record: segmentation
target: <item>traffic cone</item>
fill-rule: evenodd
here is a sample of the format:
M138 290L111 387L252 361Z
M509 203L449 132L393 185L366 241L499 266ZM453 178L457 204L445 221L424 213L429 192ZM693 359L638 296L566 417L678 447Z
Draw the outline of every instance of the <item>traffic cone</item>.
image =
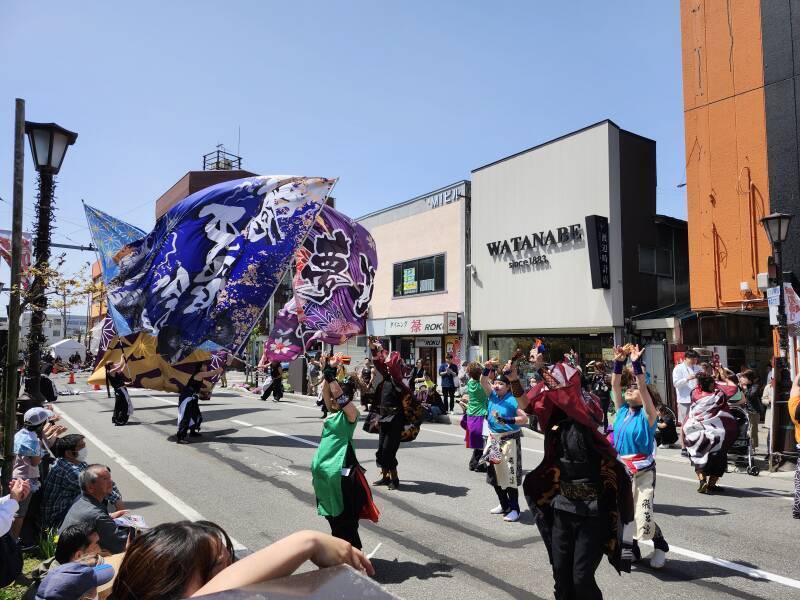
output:
M94 391L99 391L101 389L99 385L100 384L95 383L93 387Z
M70 374L68 384L75 384L75 378L74 371L70 371Z

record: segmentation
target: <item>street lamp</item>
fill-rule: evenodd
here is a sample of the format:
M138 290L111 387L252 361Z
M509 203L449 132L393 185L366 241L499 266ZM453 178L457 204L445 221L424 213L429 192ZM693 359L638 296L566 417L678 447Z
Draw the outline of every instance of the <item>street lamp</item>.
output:
M762 218L761 222L764 227L769 240L773 247L784 242L787 238L789 226L794 215L779 213L773 213Z
M78 134L65 129L54 123L36 123L25 121L25 132L28 136L34 162L39 173L49 173L53 175L58 174L68 146L74 144L77 138Z
M45 318L46 300L45 292L46 282L44 275L49 267L51 230L53 210L54 176L59 172L68 146L74 144L78 135L53 123L36 123L25 121L25 129L29 142L35 167L39 175L38 200L36 207L34 250L36 272L30 291L30 302L32 306L32 315L28 341L28 367L27 372L30 384L28 391L34 406L42 403L40 391L40 362L41 346L44 339L42 333Z
M772 247L776 271L778 294L777 326L779 342L779 355L775 357L773 366L774 390L773 423L769 424L772 433L770 453L773 451L778 441L774 426L776 422L780 423L783 405L787 403L791 384L790 379L786 374L788 346L787 318L785 309L783 268L782 261L782 246L787 237L792 215L781 213L773 213L762 218L761 222Z

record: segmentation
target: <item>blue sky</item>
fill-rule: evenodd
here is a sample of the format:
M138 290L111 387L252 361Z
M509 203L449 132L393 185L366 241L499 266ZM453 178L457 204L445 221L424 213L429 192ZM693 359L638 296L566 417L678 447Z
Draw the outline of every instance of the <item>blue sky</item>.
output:
M80 2L0 0L0 199L0 228L10 228L11 212L14 97L25 98L28 121L54 121L79 133L78 143L69 150L59 177L55 242L84 243L89 241L80 199L148 231L153 224L155 199L220 143L236 153L239 127L244 168L260 173L340 176L335 195L340 209L354 217L468 177L473 168L605 118L658 142L658 211L685 219L684 164L679 2L656 0L546 2L418 1L192 1ZM26 228L31 221L36 175L27 157L25 178ZM73 270L94 256L73 251L68 264ZM8 268L1 266L0 280L8 284Z

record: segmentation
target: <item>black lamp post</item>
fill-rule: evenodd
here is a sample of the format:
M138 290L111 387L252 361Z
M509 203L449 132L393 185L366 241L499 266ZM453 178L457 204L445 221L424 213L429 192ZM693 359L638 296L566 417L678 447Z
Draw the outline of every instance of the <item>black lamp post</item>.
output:
M38 201L36 205L35 237L33 241L34 263L37 270L30 291L30 300L32 307L32 315L28 340L28 365L27 372L30 384L28 391L34 404L41 404L42 398L40 391L40 363L41 347L44 340L42 332L45 318L46 301L45 290L46 282L43 275L49 267L51 233L53 209L54 177L59 171L68 147L76 142L77 134L67 130L54 123L35 123L25 121L25 132L28 137L35 167L39 175Z
M784 281L782 259L782 246L787 237L790 224L793 216L789 214L779 213L773 213L761 219L768 238L772 246L776 272L776 278L779 291L778 295L777 326L779 342L779 355L775 358L773 367L774 385L774 395L772 417L773 423L769 424L772 432L770 454L774 451L779 438L774 425L781 422L782 409L788 401L791 383L787 370L788 342L787 320L783 287Z

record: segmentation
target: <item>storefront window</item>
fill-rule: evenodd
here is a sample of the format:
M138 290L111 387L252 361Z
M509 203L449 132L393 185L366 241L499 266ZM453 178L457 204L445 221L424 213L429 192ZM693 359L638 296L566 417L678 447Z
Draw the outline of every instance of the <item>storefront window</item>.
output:
M412 338L400 338L399 341L398 347L400 355L404 362L409 365L413 365L415 361L414 356L414 343Z
M526 335L488 336L488 357L497 359L502 362L507 361L519 347L527 356L530 351L536 338L541 338L546 348L545 359L549 364L560 361L570 350L574 350L579 354L581 367L585 367L589 361L603 360L603 348L609 349L613 348L613 336L609 334L570 336L547 336L535 335ZM520 365L520 376L526 381L533 374L528 362L522 361Z
M393 288L395 297L406 296L445 291L445 254L433 256L393 264Z

